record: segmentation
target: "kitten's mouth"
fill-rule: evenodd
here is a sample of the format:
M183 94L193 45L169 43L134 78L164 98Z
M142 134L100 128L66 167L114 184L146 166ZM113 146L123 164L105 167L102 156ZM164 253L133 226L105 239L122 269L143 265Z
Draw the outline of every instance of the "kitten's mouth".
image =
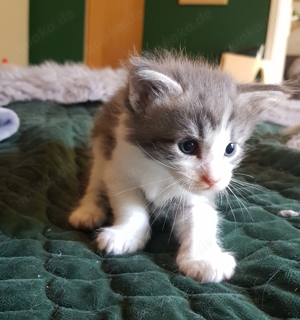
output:
M183 188L192 193L197 195L201 195L204 191L216 190L216 191L218 190L215 185L209 185L205 183L202 181L197 181L193 180L195 181L191 181L188 183L183 183Z
M214 180L208 177L202 176L201 176L199 180L194 179L190 177L179 178L179 184L187 191L197 195L201 195L202 192L211 191L220 191L226 188L228 186L223 184L220 177L220 179L216 179Z
M196 188L194 188L200 190L196 193L201 193L201 191L220 191L224 189L224 187L219 183L220 181L219 179L217 182L205 181L205 183L202 179L200 182L196 183Z
M203 175L202 177L202 181L208 186L208 188L214 187L218 182L220 182L221 179L220 178L218 179L213 179L207 175Z

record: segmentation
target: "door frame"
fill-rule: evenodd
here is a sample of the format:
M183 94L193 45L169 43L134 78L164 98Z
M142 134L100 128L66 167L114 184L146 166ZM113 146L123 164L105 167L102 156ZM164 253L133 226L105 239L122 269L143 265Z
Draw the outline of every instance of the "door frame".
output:
M271 75L270 79L266 79L266 82L271 83L280 83L283 79L285 65L287 46L288 38L290 33L292 20L291 22L292 8L293 0L271 0L266 40L265 45L265 51L264 58L268 63L267 67L270 71L269 74Z

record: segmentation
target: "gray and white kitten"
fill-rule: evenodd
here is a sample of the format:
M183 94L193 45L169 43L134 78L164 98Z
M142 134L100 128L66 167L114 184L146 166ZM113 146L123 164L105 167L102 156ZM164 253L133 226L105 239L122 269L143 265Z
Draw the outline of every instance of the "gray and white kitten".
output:
M143 57L132 57L129 63L129 71L128 82L111 101L102 107L95 123L92 134L93 165L91 170L89 184L79 206L70 216L69 221L76 228L87 228L91 229L101 227L107 217L104 206L97 205L98 194L104 187L114 216L112 226L99 229L97 237L97 245L100 250L116 254L128 253L143 249L151 234L148 209L150 201L158 209L170 204L171 208L169 212L174 219L174 233L181 245L176 260L179 270L187 276L203 282L213 281L217 282L232 277L237 263L232 254L224 251L218 238L218 226L219 218L215 203L216 194L225 189L229 184L233 170L242 160L244 143L250 135L262 106L266 107L274 103L281 93L276 91L254 91L251 85L238 86L230 76L200 60L189 60L186 56L164 52L161 54L147 55Z

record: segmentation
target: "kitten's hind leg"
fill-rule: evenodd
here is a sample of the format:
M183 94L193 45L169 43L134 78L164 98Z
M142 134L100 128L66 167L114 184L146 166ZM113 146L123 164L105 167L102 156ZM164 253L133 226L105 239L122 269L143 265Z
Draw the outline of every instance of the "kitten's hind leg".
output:
M133 252L143 248L150 237L150 229L148 213L145 208L145 203L142 194L136 190L130 190L121 194L115 195L110 195L110 202L114 218L113 226L104 228L100 232L97 238L97 243L98 249L103 250L109 253L119 254Z
M96 138L93 142L93 163L89 179L89 183L87 188L85 194L81 200L79 205L71 214L69 218L69 222L74 228L81 229L92 229L97 228L102 226L106 219L106 212L104 206L99 206L99 202L101 201L101 193L104 187L102 180L104 160L100 151L99 142Z

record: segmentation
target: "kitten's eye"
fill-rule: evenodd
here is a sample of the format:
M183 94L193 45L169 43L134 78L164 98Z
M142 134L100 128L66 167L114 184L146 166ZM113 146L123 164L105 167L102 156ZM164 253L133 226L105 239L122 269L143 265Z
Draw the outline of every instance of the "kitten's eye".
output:
M198 147L198 142L192 139L188 139L190 140L186 140L179 143L179 147L182 152L186 154L193 155L194 155Z
M225 156L229 157L234 155L234 154L236 150L236 144L234 143L229 143L226 148L225 151Z

